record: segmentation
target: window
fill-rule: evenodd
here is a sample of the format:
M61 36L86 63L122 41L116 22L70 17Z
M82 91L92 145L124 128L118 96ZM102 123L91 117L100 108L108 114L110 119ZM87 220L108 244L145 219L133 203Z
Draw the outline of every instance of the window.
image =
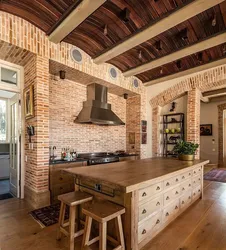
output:
M9 84L17 85L17 80L18 76L17 75L17 71L5 68L2 67L1 70L1 81Z
M7 140L7 119L6 115L7 109L7 101L2 99L0 99L0 142L6 142Z

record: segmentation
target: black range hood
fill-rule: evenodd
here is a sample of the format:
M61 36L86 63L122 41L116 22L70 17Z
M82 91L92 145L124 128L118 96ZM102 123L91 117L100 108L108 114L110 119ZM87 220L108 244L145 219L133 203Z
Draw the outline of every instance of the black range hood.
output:
M125 125L125 124L111 109L111 104L107 104L107 98L108 88L102 85L95 83L93 83L87 86L87 101L83 102L83 107L78 116L75 120L75 122L80 123L91 123L101 125Z

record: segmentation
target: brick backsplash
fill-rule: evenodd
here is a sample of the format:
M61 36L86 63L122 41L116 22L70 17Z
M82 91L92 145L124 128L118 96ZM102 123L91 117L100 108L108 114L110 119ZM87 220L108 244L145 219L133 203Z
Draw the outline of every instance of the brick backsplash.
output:
M57 148L56 152L58 157L60 157L61 149L65 147L70 147L74 149L79 153L88 152L98 152L107 151L126 150L126 126L102 126L90 124L83 124L75 123L74 120L81 110L83 102L87 100L86 93L86 86L72 81L59 79L55 80L51 76L50 79L50 132L49 134L50 138L50 145ZM108 101L112 106L112 110L126 123L126 100L122 97L108 93Z

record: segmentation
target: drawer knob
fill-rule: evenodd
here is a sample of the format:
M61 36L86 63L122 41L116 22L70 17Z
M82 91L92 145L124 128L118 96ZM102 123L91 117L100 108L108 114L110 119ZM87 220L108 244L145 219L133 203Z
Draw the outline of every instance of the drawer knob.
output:
M195 196L196 194L197 193L192 194Z
M185 190L184 186L182 189L183 190Z
M178 206L175 206L175 209L178 209Z
M156 206L159 206L160 204L160 202L157 202Z
M196 174L196 171L194 171L194 174Z
M189 188L191 185L192 184L189 184Z
M182 179L186 178L184 177L186 176L182 176Z
M198 170L201 171L201 169Z
M148 196L147 195L145 191L142 195L142 197Z
M160 188L161 187L157 186L156 190L160 190Z
M196 183L196 181L192 182L195 183Z
M199 188L198 192L202 191L200 190Z
M159 224L160 222L159 218L156 222L156 224Z
M166 200L169 200L170 199L168 195L166 198Z
M201 180L199 177L199 182Z
M144 229L142 232L142 234L146 234L146 230Z
M176 182L178 182L178 178L176 178Z
M147 212L146 209L143 209L142 214L145 214Z
M191 199L191 196L187 197L190 199Z
M59 180L63 180L62 176L61 178L60 176Z
M175 194L178 194L178 191L176 191Z
M182 205L183 204L186 202L182 201Z
M60 190L64 189L62 188L64 187L60 187Z
M189 173L189 177L191 174L192 173Z
M166 186L169 186L171 184L168 182L167 181Z
M167 211L166 216L169 216L169 213Z

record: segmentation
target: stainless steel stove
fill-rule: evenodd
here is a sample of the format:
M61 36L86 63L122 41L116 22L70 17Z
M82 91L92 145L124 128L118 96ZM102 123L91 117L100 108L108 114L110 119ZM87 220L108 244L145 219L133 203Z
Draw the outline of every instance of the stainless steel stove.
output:
M112 153L110 154L105 152L102 152L98 153L93 153L81 154L77 157L87 159L87 164L88 166L102 164L117 162L119 162L119 156Z

